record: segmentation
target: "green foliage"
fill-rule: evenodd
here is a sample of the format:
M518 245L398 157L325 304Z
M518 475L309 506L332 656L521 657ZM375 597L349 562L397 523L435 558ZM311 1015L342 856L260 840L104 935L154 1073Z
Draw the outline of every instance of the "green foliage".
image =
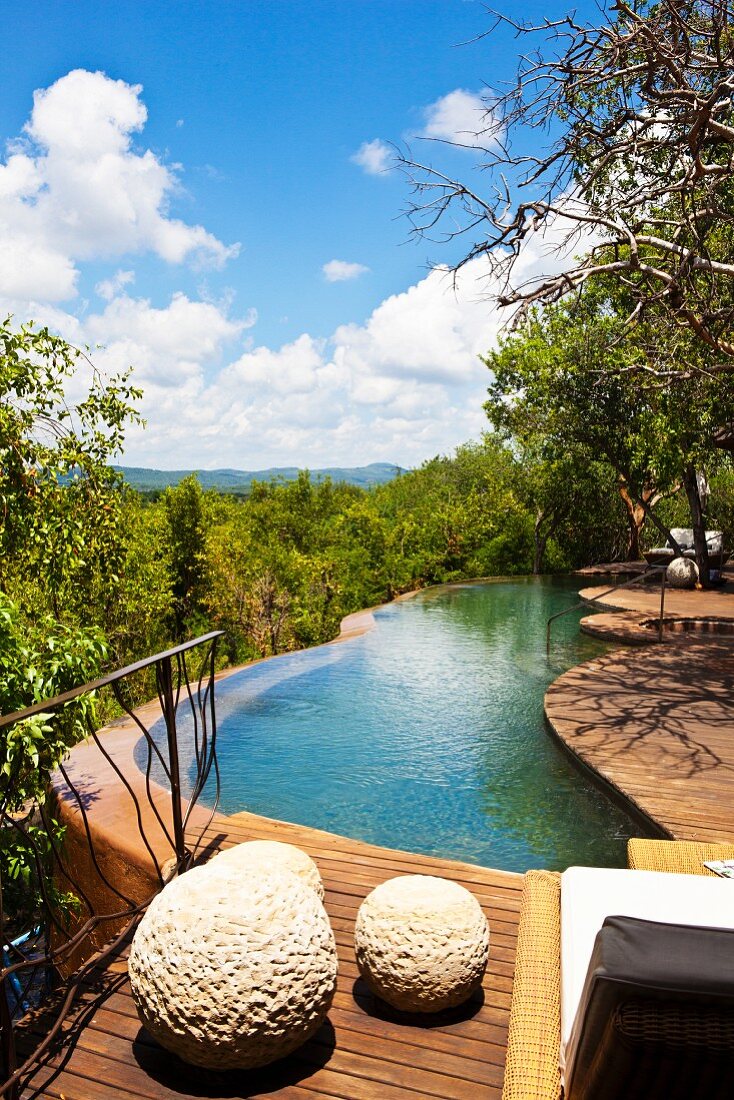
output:
M60 694L97 676L106 656L106 645L100 632L93 627L83 628L60 624L48 616L33 624L23 619L17 607L0 592L0 704L3 714L11 713ZM43 802L49 774L70 746L86 734L88 722L94 722L94 699L85 697L62 709L58 715L40 714L0 731L0 788L4 809L14 812L19 811L30 800Z
M57 619L71 615L86 615L98 574L114 578L121 567L119 478L107 464L122 444L125 423L135 416L131 402L139 395L125 374L104 380L82 353L48 331L26 325L14 331L9 320L0 325L0 588L13 592L23 606L35 605L51 611ZM84 397L74 403L68 395L81 384L86 390ZM25 582L33 578L32 593ZM41 593L38 580L45 582Z
M49 776L68 750L97 725L94 696L85 695L54 712L42 712L0 730L0 864L5 912L22 925L37 910L42 892L41 877L48 876L42 887L64 914L75 904L73 897L56 889L48 872L52 844L46 829L37 823L37 808L45 803ZM49 699L96 677L106 656L105 644L99 630L58 624L50 615L33 624L23 619L17 607L0 592L0 713L5 715ZM56 822L50 821L54 841L61 840L63 833Z
M176 636L181 640L187 632L187 626L201 609L202 593L204 534L204 495L196 476L192 474L181 481L176 487L167 489L162 498L164 511L168 524L168 535Z
M139 396L125 374L106 379L99 375L85 354L43 328L31 324L14 329L8 319L0 325L0 702L4 715L52 697L97 676L108 658L105 630L124 617L123 576L129 555L124 523L125 499L109 462L122 446L125 425L136 416L132 402ZM53 713L43 713L0 731L0 862L6 910L34 909L51 842L37 819L37 808L44 803L49 775L67 751L96 722L95 701L87 696ZM71 900L58 897L68 907Z
M734 380L705 372L704 351L689 336L685 360L687 366L702 368L681 373L674 385L659 377L658 352L674 340L680 349L681 333L670 334L671 320L648 315L630 332L625 322L633 302L609 280L589 280L582 292L563 302L532 312L522 329L506 338L485 360L492 373L485 410L495 427L552 463L561 462L568 466L569 487L582 488L584 463L600 472L599 459L616 474L620 492L626 503L632 556L637 556L639 530L645 519L645 507L676 491L688 470L699 470L711 477L727 460L716 444L718 431L734 417ZM647 370L638 369L641 360L649 365Z

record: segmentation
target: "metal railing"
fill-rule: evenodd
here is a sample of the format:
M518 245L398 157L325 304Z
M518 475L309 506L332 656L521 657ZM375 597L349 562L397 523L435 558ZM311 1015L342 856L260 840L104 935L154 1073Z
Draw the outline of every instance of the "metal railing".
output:
M4 854L0 867L0 1053L2 1057L1 1097L16 1100L40 1066L52 1065L54 1048L63 1041L64 1025L111 955L116 953L154 896L171 876L188 868L196 858L216 811L219 795L214 696L215 650L221 631L215 631L0 719L0 737L9 737L17 725L42 716L51 731L55 722L68 724L69 710L92 698L101 703L109 693L124 717L111 725L127 724L127 756L115 747L119 739L95 728L95 706L82 708L87 735L77 753L57 764L47 794L17 809L13 775L0 778L0 842ZM125 824L120 839L126 853L117 852L102 810L112 805ZM154 678L158 705L134 708L129 699L151 687ZM210 808L196 807L209 779L214 785ZM143 746L144 768L134 766L132 745ZM21 852L22 882L12 881L19 868L11 853ZM188 669L196 661L196 676Z
M657 573L661 574L660 610L658 625L658 640L662 642L663 632L664 609L666 589L666 566L648 565L645 570L629 580L615 585L592 597L580 600L576 603L549 617L546 626L546 654L550 654L551 628L553 622L572 612L601 600L615 592L649 580L651 576Z

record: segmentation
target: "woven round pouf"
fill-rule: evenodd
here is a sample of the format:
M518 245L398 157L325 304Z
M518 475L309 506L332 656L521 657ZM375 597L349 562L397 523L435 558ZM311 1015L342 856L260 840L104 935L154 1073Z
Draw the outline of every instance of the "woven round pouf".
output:
M242 869L228 880L204 867L190 870L168 884L151 903L135 934L129 961L131 989L141 1022L163 1047L194 1065L216 1070L255 1068L284 1057L310 1038L327 1015L336 987L337 957L334 937L325 911L315 891L290 872Z
M438 1012L459 1005L468 998L481 983L489 954L489 926L477 900L462 886L439 877L414 875L391 879L377 887L366 897L359 910L355 928L355 951L360 972L371 991L398 1010L423 1013Z
M314 890L321 900L324 896L324 887L317 867L313 860L302 850L287 843L271 841L251 841L238 844L215 855L205 866L207 870L236 876L240 871L249 869L260 870L286 870L292 872Z

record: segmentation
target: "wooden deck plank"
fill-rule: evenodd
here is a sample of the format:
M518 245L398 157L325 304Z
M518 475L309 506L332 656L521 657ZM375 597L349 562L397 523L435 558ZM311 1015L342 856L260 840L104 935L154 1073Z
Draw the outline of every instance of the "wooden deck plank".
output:
M608 781L673 838L730 842L734 837L734 643L729 638L709 639L705 642L685 641L641 650L616 650L567 672L550 687L546 696L546 713L553 730L570 750Z
M159 1047L139 1025L124 968L124 953L116 964L117 976L101 994L85 993L82 1021L62 1064L60 1051L53 1050L23 1091L23 1098L58 1100L126 1100L133 1096L148 1100L188 1100L192 1097L276 1097L280 1100L313 1100L319 1096L353 1100L486 1100L501 1095L522 877L510 873L388 850L294 825L246 815L233 820L218 817L207 831L206 844L225 846L248 839L282 839L297 844L314 857L325 881L325 904L334 928L339 962L338 988L327 1023L307 1045L276 1066L248 1073L215 1075L185 1067ZM427 873L451 878L473 890L488 917L491 931L490 960L481 995L462 1010L424 1021L395 1013L375 1001L360 978L353 953L353 926L359 905L368 892L387 878L406 873ZM54 1069L58 1076L46 1084Z

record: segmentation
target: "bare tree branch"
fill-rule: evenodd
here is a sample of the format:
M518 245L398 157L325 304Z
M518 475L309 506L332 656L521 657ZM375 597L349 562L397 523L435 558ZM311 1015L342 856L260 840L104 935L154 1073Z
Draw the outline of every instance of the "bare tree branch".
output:
M734 368L734 0L615 0L609 20L597 26L579 23L572 15L533 26L496 16L522 39L542 38L542 48L521 56L515 85L503 96L487 100L483 167L492 181L487 196L406 153L397 158L413 189L407 212L414 234L444 242L467 235L473 241L454 270L482 257L498 304L514 308L517 323L533 304L556 301L596 275L620 279L636 301L629 324L636 324L649 309L661 310L689 329L717 358L715 370ZM529 243L551 225L562 228L559 248L568 259L557 274L527 277L519 261ZM543 135L557 133L560 119L561 134L536 151L525 151L530 144L543 145ZM570 258L580 245L585 255Z

